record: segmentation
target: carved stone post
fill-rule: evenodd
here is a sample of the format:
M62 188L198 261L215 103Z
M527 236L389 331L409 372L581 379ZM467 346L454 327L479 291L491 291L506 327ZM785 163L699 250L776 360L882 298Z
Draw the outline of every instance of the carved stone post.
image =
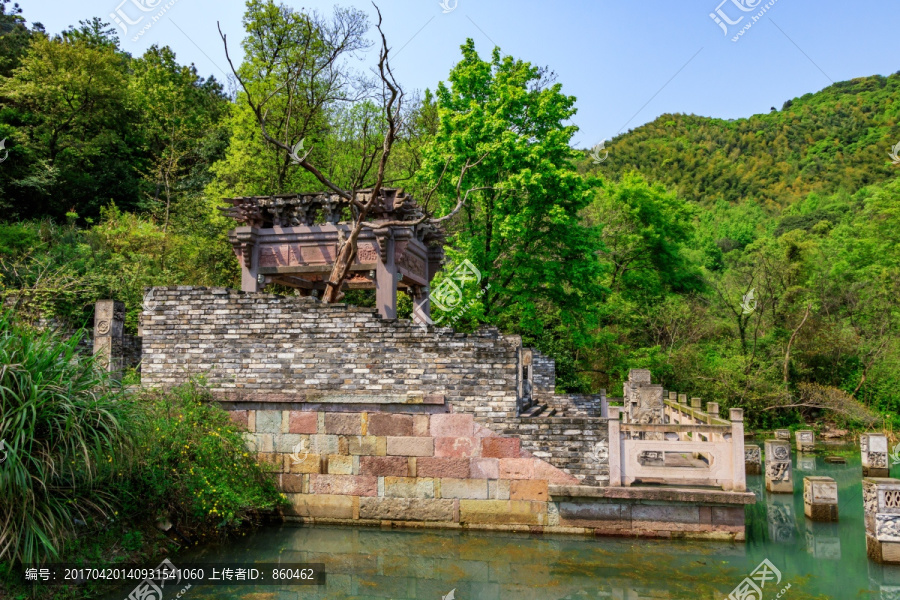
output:
M766 440L765 445L766 489L771 493L780 493L793 494L792 468L790 446L790 442L779 440Z
M776 440L790 441L790 431L786 429L779 429L774 432Z
M863 474L864 477L878 478L885 478L889 476L888 453L888 442L886 436L882 434L863 434L860 439Z
M413 310L412 317L414 322L418 324L431 324L430 309L430 286L415 286L412 290L412 296Z
M815 448L814 432L810 430L800 430L795 432L795 436L797 451L803 453L810 452L814 452Z
M98 358L99 363L116 378L121 378L124 363L123 352L123 341L125 308L124 303L111 300L101 300L96 303L95 308L94 335L94 353Z
M733 450L732 458L733 478L733 484L732 491L738 492L742 492L746 491L745 451L744 442L743 408L732 408L730 411L730 418L732 426L731 439Z
M838 521L838 492L837 485L831 477L804 477L804 511L806 516L814 521Z
M241 269L241 290L247 292L256 292L260 290L259 277L259 247L257 243L259 231L256 227L243 226L235 228L229 237L235 253L238 257Z
M609 485L612 487L621 487L622 483L621 431L620 416L621 407L615 406L608 407L609 417L608 423L609 429L609 466L610 480Z
M867 555L872 559L881 563L900 564L900 480L885 478L865 478L863 482L864 517L866 532Z
M395 243L392 232L384 230L376 230L376 235L381 246L381 255L376 266L376 304L381 317L387 319L397 319L397 269L395 263Z
M745 471L747 475L760 475L762 471L761 464L761 448L757 445L745 445Z

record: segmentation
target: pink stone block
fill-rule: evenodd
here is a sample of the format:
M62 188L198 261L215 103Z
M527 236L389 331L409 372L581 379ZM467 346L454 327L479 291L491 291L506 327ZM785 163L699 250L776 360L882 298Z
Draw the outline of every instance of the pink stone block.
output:
M414 415L413 420L413 430L412 435L419 437L430 437L430 419L429 415L422 414L424 415Z
M400 456L383 457L377 456L362 456L359 460L359 475L385 476L404 477L408 476L408 457Z
M480 455L481 446L478 439L471 437L439 437L434 439L434 456L439 457L462 457L467 458L476 457Z
M414 436L414 420L413 415L378 413L370 413L368 417L368 423L367 434L374 436Z
M429 457L434 455L434 439L429 437L386 437L386 454L392 456Z
M495 437L499 435L492 430L477 423L475 423L474 434L476 438L491 437Z
M468 478L470 467L470 459L464 458L417 458L417 477L464 478Z
M474 437L474 419L473 415L467 414L435 414L431 416L430 432L433 437Z
M550 483L557 484L576 484L580 483L578 479L562 470L542 460L535 459L534 464L534 479L546 480Z
M325 434L354 435L362 435L362 415L359 413L325 413Z
M502 458L518 458L520 451L520 440L517 438L495 437L489 437L487 438L482 438L482 450L481 454L483 457Z
M290 411L289 416L289 433L306 434L314 434L318 433L317 428L318 413L307 411Z
M362 496L377 496L377 484L378 478L374 476L350 475L333 475L311 474L309 482L309 493L314 494L347 495Z
M499 479L499 459L495 458L472 458L470 465L470 477L478 479Z
M535 459L509 458L501 458L499 461L499 473L501 479L530 479L534 477L534 467Z
M248 430L249 415L249 411L245 410L238 410L236 411L229 411L229 416L231 420L243 430Z

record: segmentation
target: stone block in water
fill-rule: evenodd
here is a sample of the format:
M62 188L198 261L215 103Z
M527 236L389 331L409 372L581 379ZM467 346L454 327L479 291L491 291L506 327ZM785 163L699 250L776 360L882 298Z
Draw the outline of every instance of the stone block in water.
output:
M765 469L766 489L771 493L793 493L793 484L790 445L789 441L777 440L765 440Z
M875 478L889 477L888 450L888 444L887 437L882 434L864 434L860 436L861 455L861 459L864 477Z
M814 432L810 430L801 430L794 433L795 434L796 445L798 452L813 452L815 449L815 443Z
M790 431L786 429L779 429L774 432L775 440L781 440L790 441Z
M745 445L745 471L747 475L758 475L762 473L761 462L761 448L757 445Z
M873 560L887 564L900 564L900 480L887 478L867 478L863 480L864 523L865 521L867 555Z
M813 521L838 521L838 494L836 481L829 477L804 477L804 514Z

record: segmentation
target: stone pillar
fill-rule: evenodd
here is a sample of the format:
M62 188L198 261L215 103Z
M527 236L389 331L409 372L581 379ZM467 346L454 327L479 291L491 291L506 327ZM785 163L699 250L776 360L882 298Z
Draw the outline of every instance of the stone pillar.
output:
M779 429L774 432L776 440L790 441L790 431L786 429Z
M747 475L759 475L762 473L761 458L761 448L757 445L745 445L745 471Z
M791 455L789 442L780 440L765 440L765 467L766 489L771 493L777 493L793 494L793 489Z
M411 294L413 306L412 318L415 323L428 325L433 324L430 315L430 286L414 286Z
M732 408L730 411L730 418L732 427L731 438L733 450L732 460L733 478L732 491L738 492L742 492L746 491L745 451L744 440L743 408Z
M810 430L800 430L795 432L795 436L797 451L803 453L810 452L814 452L815 446L814 432Z
M609 431L609 468L610 480L609 485L612 487L622 487L622 473L621 466L622 462L621 453L621 441L620 412L623 407L613 406L608 407L609 415L608 425Z
M699 410L702 408L702 403L701 398L692 398L690 402L691 408Z
M230 237L235 253L238 257L241 269L241 290L247 292L256 292L260 290L258 278L259 247L257 241L259 229L253 227L243 226L234 229Z
M838 521L838 491L836 482L831 477L804 477L804 514L813 521Z
M882 434L870 434L862 434L860 439L861 451L861 456L863 472L863 477L882 478L889 477L888 452L888 444L886 436Z
M397 319L397 278L398 274L395 263L395 244L392 233L376 230L379 243L383 245L381 255L386 257L386 261L379 259L376 265L376 276L375 280L376 290L376 306L382 318Z
M678 394L678 400L679 404L687 406L688 404L687 394Z
M865 478L863 483L864 518L866 531L867 556L877 562L889 564L900 564L900 480L887 478Z
M678 396L677 392L672 391L668 391L668 398L670 401L677 402L678 400Z
M101 300L96 303L95 308L94 331L94 341L93 352L97 357L100 364L116 378L121 378L124 364L123 355L123 341L125 308L124 303L111 300Z
M707 410L705 411L713 418L719 419L720 408L719 404L714 402L708 402L706 406Z

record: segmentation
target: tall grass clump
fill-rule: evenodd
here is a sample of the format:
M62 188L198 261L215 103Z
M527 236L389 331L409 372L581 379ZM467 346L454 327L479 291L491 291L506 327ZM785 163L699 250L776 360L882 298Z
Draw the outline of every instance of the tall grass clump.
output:
M135 413L135 404L123 395L122 389L97 363L96 359L77 352L81 334L67 338L54 330L38 330L15 322L10 314L0 314L0 440L4 447L0 454L0 562L33 563L57 557L65 541L73 535L78 524L111 517L115 507L115 480L128 469L139 418Z

